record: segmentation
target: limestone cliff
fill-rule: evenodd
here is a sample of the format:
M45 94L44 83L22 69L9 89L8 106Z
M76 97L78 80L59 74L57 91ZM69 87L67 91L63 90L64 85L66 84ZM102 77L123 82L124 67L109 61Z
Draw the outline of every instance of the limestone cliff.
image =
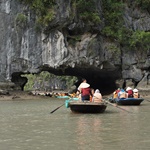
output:
M142 90L150 90L150 49L141 50L141 48L134 50L130 49L127 45L118 43L117 41L111 39L100 32L105 25L105 18L103 18L100 24L91 27L85 24L79 18L71 18L72 12L71 0L57 0L57 9L55 10L56 14L55 18L47 27L40 30L35 29L36 25L35 19L36 19L35 13L26 5L22 4L17 0L1 0L0 5L0 49L0 77L1 89L6 83L8 87L12 87L16 86L12 82L23 87L27 81L27 79L20 76L23 74L38 73L42 71L48 71L55 74L62 75L73 75L79 77L86 77L93 88L98 88L103 91L112 92L117 86L124 87L128 86L137 87ZM126 5L125 4L123 17L124 19L124 26L130 30L150 31L150 15L148 11ZM95 7L99 10L99 15L102 16L103 8L102 1L98 0ZM80 39L75 39L75 41L72 45L71 40L75 38L75 34L80 35ZM22 20L18 19L20 14L20 19L23 13Z

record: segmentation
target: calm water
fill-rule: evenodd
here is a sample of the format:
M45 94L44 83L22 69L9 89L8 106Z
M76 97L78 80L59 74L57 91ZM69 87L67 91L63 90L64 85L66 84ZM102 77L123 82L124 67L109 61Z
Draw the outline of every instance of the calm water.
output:
M52 114L49 113L62 104L65 100L52 99L48 100L36 100L14 101L0 101L0 150L150 150L150 102L145 101L139 106L126 106L122 107L134 113L130 113L121 110L115 107L108 105L106 111L102 114L75 114L71 112L69 108L68 109L64 106L59 109Z

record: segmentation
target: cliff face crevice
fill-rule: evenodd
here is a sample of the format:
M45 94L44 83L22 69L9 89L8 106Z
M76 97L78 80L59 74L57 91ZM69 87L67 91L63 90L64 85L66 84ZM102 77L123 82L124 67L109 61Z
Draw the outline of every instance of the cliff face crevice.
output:
M103 19L101 24L94 27L89 26L85 24L80 20L76 19L71 20L71 0L63 0L58 2L59 6L57 11L56 17L47 28L42 31L38 30L35 30L36 25L35 20L36 17L29 7L19 3L17 0L2 0L0 3L0 18L1 22L0 27L0 80L1 86L4 82L9 84L12 82L23 89L23 87L27 81L27 79L21 77L22 74L38 73L42 71L48 71L57 75L69 75L86 78L93 88L98 88L105 93L112 92L116 87L130 86L138 88L142 90L150 90L150 62L149 49L145 50L138 49L134 50L130 49L126 45L122 45L115 41L101 34L101 30L105 25ZM150 14L146 11L142 11L138 9L126 6L124 12L124 20L126 28L135 30L150 31ZM101 16L102 8L102 2L98 0L97 5ZM23 14L25 17L23 22L20 22L17 18L19 14Z

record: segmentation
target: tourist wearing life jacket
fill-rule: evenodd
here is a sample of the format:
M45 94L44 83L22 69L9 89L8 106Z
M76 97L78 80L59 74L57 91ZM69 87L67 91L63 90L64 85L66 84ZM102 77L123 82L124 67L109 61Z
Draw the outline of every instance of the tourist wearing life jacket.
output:
M119 98L118 97L118 93L120 92L120 88L119 88L113 92L113 99Z
M119 93L118 92L118 97L119 99L123 98L127 98L127 93L123 90L125 89L121 89Z
M92 102L101 103L102 101L102 96L99 90L97 89L96 89L93 95L93 97Z
M133 92L132 88L128 87L127 88L126 90L127 94L128 99L129 98L133 98Z
M140 98L140 94L139 94L137 89L134 89L133 92L133 97L136 98Z

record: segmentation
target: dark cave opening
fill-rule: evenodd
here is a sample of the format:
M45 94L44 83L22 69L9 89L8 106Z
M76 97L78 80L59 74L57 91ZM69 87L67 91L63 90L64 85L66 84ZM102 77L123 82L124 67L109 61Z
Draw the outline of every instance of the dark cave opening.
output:
M58 69L50 68L46 70L50 72L50 73L54 73L56 75L64 75L75 76L79 79L78 80L75 84L77 88L82 81L82 77L83 79L84 77L94 90L99 89L103 95L111 94L111 93L119 87L116 83L116 80L121 78L121 71L115 70L99 70L92 68L77 68L79 67L73 68L70 67L63 69L63 67Z
M15 89L24 91L24 87L28 81L29 80L25 77L23 77L20 75L24 73L18 72L16 72L12 74L11 82L12 80L13 84L14 82L16 86Z
M103 96L104 95L110 94L118 88L116 84L115 85L115 81L114 79L102 78L97 79L95 78L91 78L93 79L86 77L84 77L90 85L90 87L94 89L94 90L99 89ZM81 78L75 85L78 87L81 82Z
M59 68L56 69L44 66L39 72L39 73L43 71L47 71L52 74L59 76L76 76L78 79L79 80L75 83L74 84L76 87L77 88L82 81L82 77L83 79L84 77L94 90L99 89L103 95L111 94L112 92L118 88L118 85L116 85L116 80L120 78L121 73L115 70L116 71L104 70L96 70L92 68L73 68L69 67L64 69L63 67ZM19 73L13 73L12 76L12 82L13 82L22 90L24 90L24 87L28 80L26 77L22 77L21 75L26 73L17 72Z

